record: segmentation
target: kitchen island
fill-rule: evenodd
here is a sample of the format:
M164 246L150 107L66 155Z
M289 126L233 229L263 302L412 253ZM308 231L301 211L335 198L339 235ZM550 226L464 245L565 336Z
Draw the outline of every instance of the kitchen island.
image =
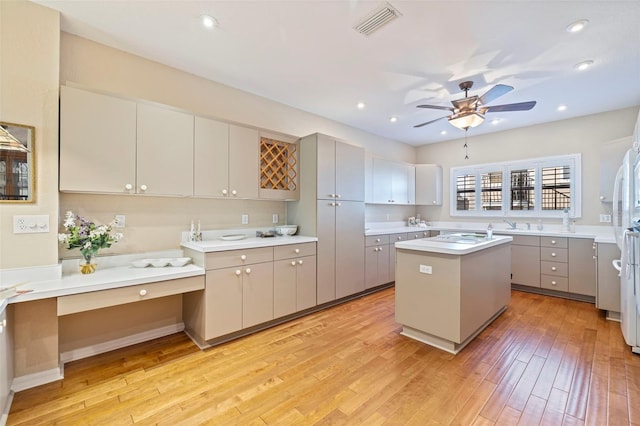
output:
M396 243L396 321L403 326L401 334L451 353L456 354L506 309L510 299L510 246L512 236L494 236L490 240L483 235L459 233Z

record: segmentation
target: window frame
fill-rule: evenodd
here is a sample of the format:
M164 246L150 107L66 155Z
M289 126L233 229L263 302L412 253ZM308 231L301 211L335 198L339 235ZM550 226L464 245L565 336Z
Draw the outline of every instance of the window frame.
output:
M544 157L507 162L480 164L469 166L454 167L450 168L450 215L460 217L525 218L561 218L563 210L542 210L542 169L552 167L569 167L570 195L570 200L569 216L575 218L582 217L581 185L582 181L581 172L581 153L556 156ZM534 208L529 210L511 210L511 171L523 169L534 169ZM501 210L482 210L482 188L481 175L493 172L502 172L502 203ZM474 210L457 210L457 177L463 175L475 175L476 202Z

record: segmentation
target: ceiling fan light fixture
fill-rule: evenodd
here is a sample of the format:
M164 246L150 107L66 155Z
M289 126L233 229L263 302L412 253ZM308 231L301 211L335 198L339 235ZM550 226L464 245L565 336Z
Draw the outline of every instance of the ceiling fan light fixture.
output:
M591 67L594 63L594 61L592 60L585 60L575 65L574 68L579 71L583 71Z
M449 123L458 128L464 130L475 127L479 125L484 121L484 117L479 113L474 111L470 111L455 115L448 119Z
M574 22L567 26L566 31L570 33L576 33L581 31L588 25L589 21L587 19L583 19Z

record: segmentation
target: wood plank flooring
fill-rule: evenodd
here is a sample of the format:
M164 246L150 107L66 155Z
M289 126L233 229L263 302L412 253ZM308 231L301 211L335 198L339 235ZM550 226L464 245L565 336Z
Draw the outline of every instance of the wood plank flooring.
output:
M66 364L64 380L16 393L7 425L59 424L64 425L108 424L211 425L305 425L309 424L364 425L496 424L517 425L640 425L640 356L633 355L624 343L618 323L609 321L591 304L514 291L509 308L456 357L400 335L394 316L394 288L388 289L208 350L201 351L182 333Z

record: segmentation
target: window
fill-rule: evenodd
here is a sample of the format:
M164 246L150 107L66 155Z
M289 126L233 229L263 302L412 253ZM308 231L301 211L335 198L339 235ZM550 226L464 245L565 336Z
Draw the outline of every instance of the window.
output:
M542 158L505 163L488 164L455 168L451 168L451 186L456 195L455 200L452 199L450 210L452 216L539 217L560 217L565 208L569 209L571 217L581 217L580 187L581 175L580 171L581 159L580 153L563 156Z

